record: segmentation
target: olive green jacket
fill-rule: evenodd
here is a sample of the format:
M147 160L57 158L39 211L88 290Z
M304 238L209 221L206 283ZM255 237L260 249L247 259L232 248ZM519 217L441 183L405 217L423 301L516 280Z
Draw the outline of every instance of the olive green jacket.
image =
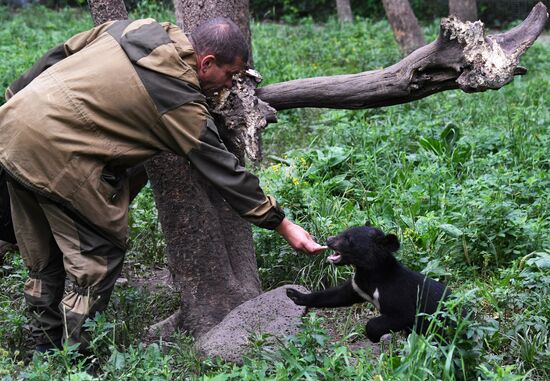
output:
M201 93L196 70L196 57L189 41L180 29L169 23L158 23L152 19L110 22L74 36L63 44L51 50L25 74L6 90L7 103L0 108L0 165L21 184L71 209L107 234L117 245L124 246L127 234L128 187L126 169L136 165L163 151L184 155L215 186L230 205L244 218L258 226L274 229L285 216L274 200L264 194L256 177L245 170L223 144Z

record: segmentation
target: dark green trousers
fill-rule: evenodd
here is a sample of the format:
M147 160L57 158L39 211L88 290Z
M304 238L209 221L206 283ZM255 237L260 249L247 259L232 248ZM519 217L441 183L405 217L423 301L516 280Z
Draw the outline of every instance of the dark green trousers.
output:
M31 331L37 345L57 342L61 339L67 340L70 345L80 342L82 350L88 347L88 338L82 327L85 320L106 308L116 280L120 276L125 252L107 239L98 230L58 204L23 187L14 180L9 180L8 185L15 233L22 257L29 270L29 277L24 287L25 298L32 316ZM69 285L66 290L65 282L68 277Z

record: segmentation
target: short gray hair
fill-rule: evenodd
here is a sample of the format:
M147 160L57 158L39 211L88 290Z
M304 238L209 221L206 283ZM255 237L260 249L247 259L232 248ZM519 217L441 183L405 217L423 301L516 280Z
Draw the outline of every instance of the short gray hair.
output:
M222 17L218 17L209 20L196 27L191 33L192 44L196 53L200 55L212 54L220 64L232 64L240 56L244 63L248 62L249 54L248 44L243 34L237 25L229 19Z

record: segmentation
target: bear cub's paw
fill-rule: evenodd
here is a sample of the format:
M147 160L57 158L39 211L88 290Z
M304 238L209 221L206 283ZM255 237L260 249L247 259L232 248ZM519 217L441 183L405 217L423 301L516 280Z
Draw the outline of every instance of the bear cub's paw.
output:
M306 294L304 294L292 288L289 288L285 290L287 295L295 304L300 305L305 305L306 303Z

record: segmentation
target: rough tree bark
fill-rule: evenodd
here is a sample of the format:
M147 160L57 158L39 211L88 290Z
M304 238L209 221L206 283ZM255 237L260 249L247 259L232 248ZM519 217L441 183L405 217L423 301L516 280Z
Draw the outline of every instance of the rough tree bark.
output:
M449 0L449 15L455 16L462 21L475 21L478 19L477 10L477 0Z
M350 0L336 0L336 5L338 18L341 23L349 22L353 22L353 17L350 2Z
M418 23L418 21L410 5L408 0L382 0L387 18L391 26L396 40L401 50L404 54L408 54L426 44L423 33Z
M88 3L93 21L95 25L99 25L105 22L113 20L122 20L128 18L128 14L123 1L119 0L88 0Z

